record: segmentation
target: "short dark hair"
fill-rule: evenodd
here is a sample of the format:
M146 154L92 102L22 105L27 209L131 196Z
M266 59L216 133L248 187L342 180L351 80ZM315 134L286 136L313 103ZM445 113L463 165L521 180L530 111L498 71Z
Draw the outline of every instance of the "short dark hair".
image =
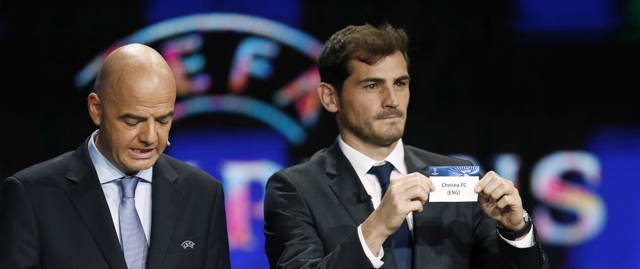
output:
M358 26L349 26L333 34L325 44L319 58L319 70L321 81L332 85L340 95L345 80L350 76L352 72L350 64L350 60L355 59L370 65L375 64L383 58L398 51L402 53L406 63L409 65L409 61L407 53L408 39L406 32L401 28L396 28L387 23L385 23L377 28L369 24Z

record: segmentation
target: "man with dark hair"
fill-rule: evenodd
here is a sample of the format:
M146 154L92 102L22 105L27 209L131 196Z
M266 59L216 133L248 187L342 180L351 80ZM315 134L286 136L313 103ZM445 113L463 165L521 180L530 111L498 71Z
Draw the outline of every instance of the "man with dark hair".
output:
M326 82L334 87L339 94L342 91L343 83L351 74L350 60L354 59L371 65L379 61L385 56L393 54L396 51L400 51L407 65L409 64L409 59L407 53L408 39L406 33L403 29L395 29L389 24L382 25L380 29L374 27L366 23L364 26L349 26L342 30L336 33L326 42L319 60L319 70L322 82Z
M116 49L105 60L96 79L95 92L88 96L89 115L98 128L78 149L23 170L6 179L0 188L0 268L230 268L223 189L221 183L206 172L163 154L169 143L168 137L173 117L176 88L171 70L160 54L151 48L140 44L131 44Z
M548 268L548 262L539 242L531 220L523 209L518 191L511 182L492 172L487 173L475 187L479 202L427 203L430 192L437 189L427 176L429 166L472 166L470 162L440 155L404 145L401 139L403 134L409 97L409 82L407 48L407 37L404 31L386 24L378 28L369 25L348 27L334 34L327 42L321 54L319 68L322 81L318 87L319 98L326 110L336 114L340 136L330 148L319 151L306 163L282 170L271 177L267 185L265 203L265 250L272 268Z

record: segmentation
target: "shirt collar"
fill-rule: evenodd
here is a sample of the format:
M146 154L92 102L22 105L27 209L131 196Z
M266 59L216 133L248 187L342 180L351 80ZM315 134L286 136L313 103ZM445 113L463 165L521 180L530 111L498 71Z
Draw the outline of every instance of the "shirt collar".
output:
M101 184L107 183L117 179L127 176L121 171L112 164L109 160L105 158L97 148L95 143L99 130L96 130L91 136L88 143L88 149L91 160L98 176L99 180ZM143 170L138 171L134 176L142 179L148 182L152 182L153 167Z
M345 143L341 136L339 136L338 140L340 148L351 164L359 177L361 177L367 174L371 167L383 164L385 162L391 163L398 172L404 176L408 173L404 159L404 149L402 140L400 139L393 150L384 160L379 162L358 151Z

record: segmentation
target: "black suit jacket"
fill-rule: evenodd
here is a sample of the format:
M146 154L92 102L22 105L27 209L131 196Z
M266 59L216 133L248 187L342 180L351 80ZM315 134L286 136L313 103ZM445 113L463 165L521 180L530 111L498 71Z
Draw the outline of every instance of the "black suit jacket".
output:
M330 148L319 151L306 163L283 170L273 175L268 181L266 191L264 232L266 236L265 252L269 258L271 268L373 268L365 254L358 237L357 228L374 210L371 202L360 199L365 189L355 171L340 149L337 141ZM413 242L415 242L413 253L414 268L536 268L549 267L545 255L539 243L530 248L518 249L498 238L495 222L487 217L477 203L434 203L426 202L423 212L414 215ZM469 166L469 162L432 153L405 145L405 160L409 174L416 171L428 176L428 166ZM384 268L396 268L391 250L385 246Z
M6 179L0 189L0 268L126 268L126 264L102 188L89 156L87 141L76 150L25 169ZM220 182L203 171L163 154L154 165L152 189L152 219L150 239L146 268L230 268L223 190ZM184 248L180 245L187 240L194 242L194 248Z

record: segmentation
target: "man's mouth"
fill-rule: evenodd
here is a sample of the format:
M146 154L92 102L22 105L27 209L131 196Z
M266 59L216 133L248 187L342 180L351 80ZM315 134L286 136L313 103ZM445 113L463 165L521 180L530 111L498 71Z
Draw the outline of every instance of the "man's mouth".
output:
M386 119L391 119L400 118L400 116L398 115L391 115L389 116L381 117L379 118L383 120Z
M377 115L377 119L383 120L384 119L391 119L396 118L400 118L405 114L401 111L396 109L389 109L385 111L384 112Z
M155 150L152 148L135 148L133 149L129 149L130 153L136 158L141 159L147 159L153 156Z

